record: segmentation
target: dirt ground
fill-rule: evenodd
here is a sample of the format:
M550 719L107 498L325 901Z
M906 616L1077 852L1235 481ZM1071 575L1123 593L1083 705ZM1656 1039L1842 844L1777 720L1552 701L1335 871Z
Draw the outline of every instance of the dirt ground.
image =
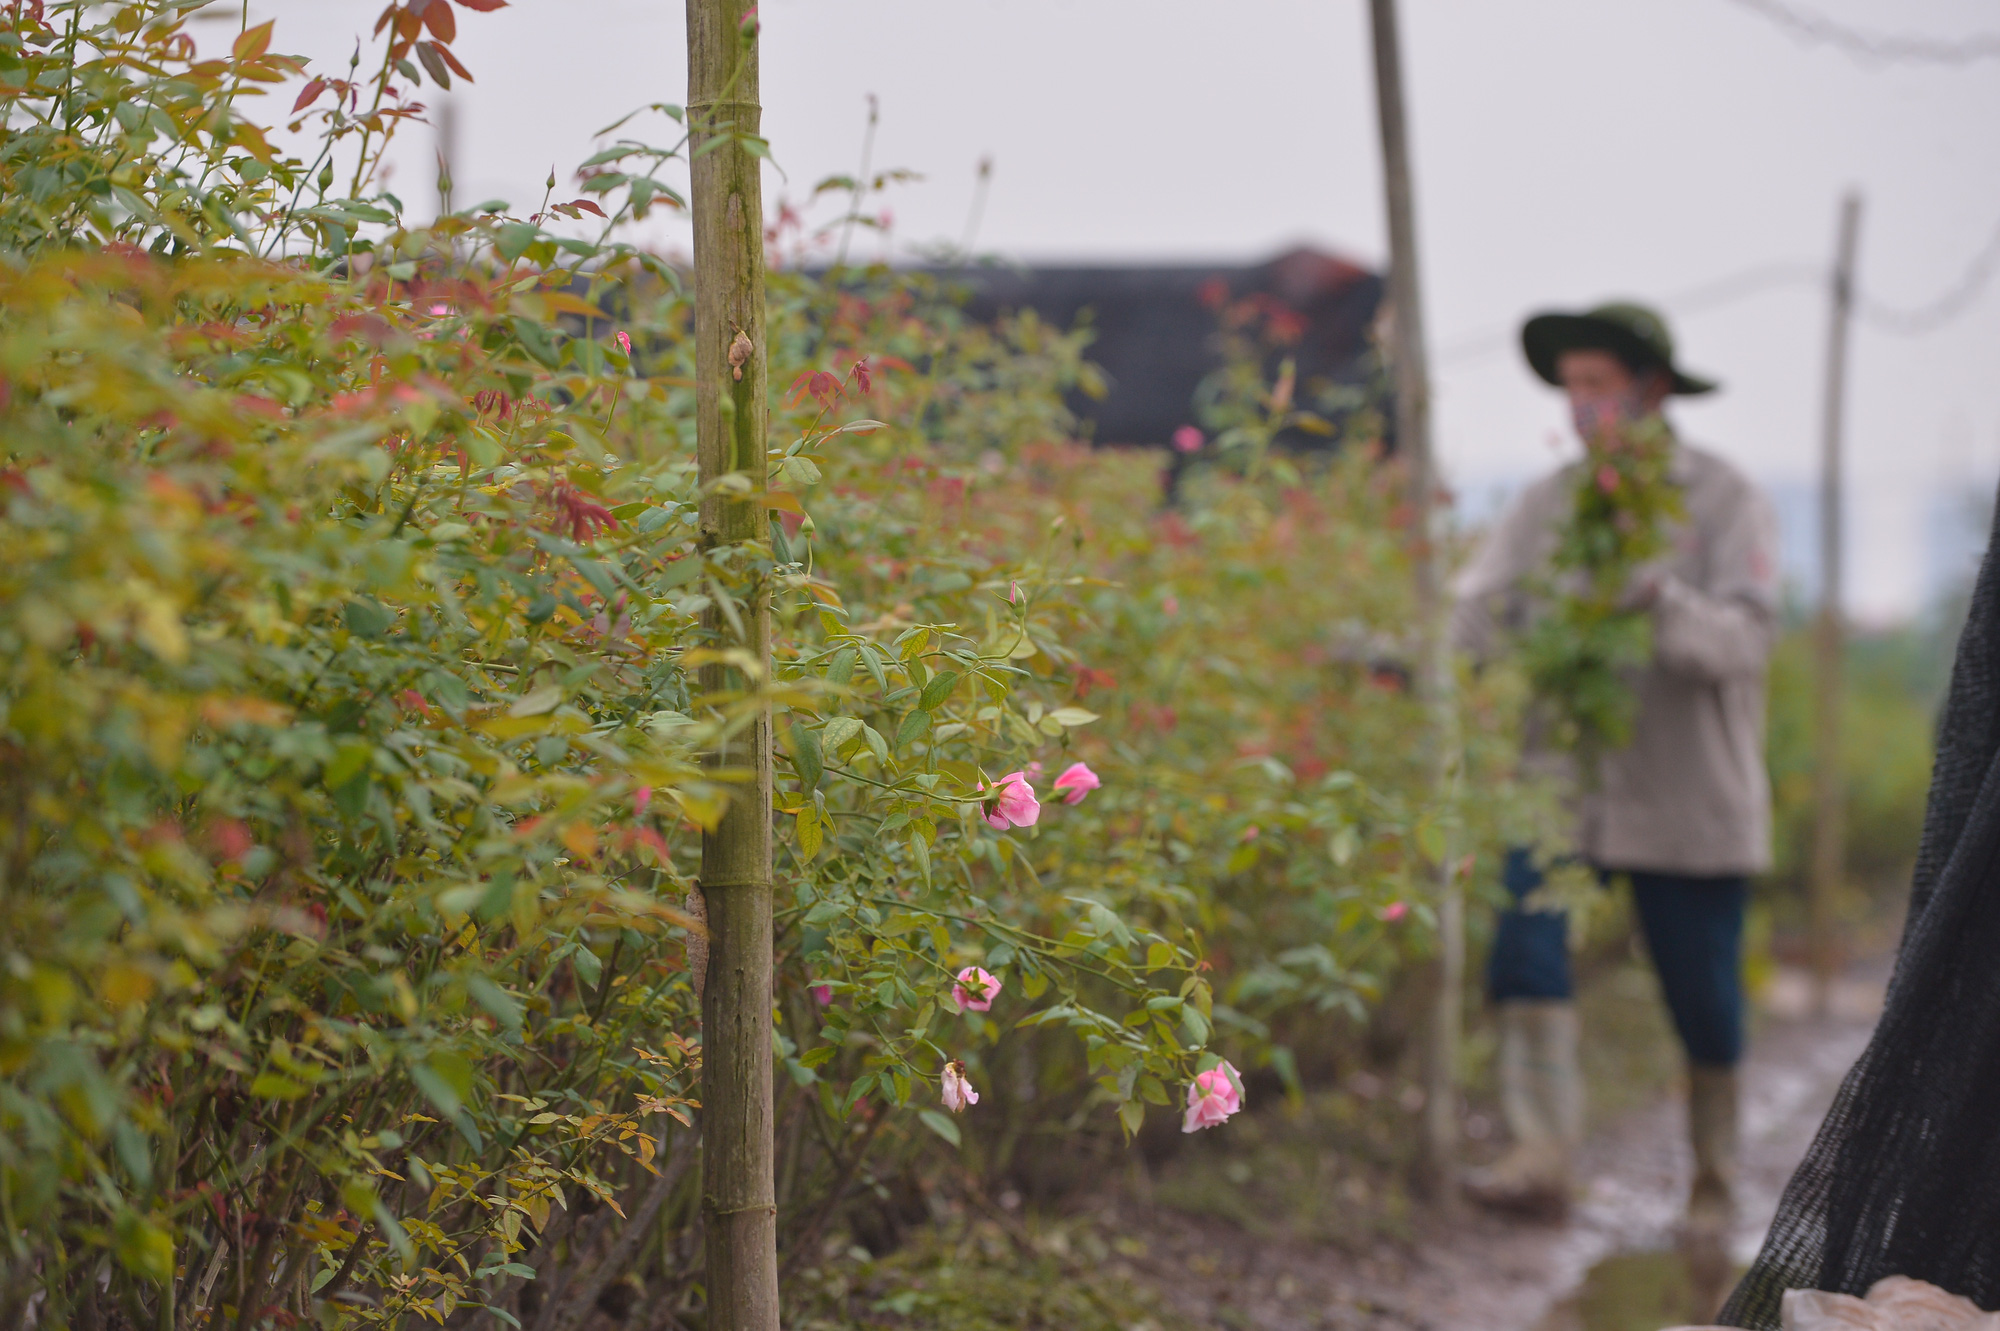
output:
M1510 1223L1469 1211L1453 1217L1414 1207L1402 1234L1355 1242L1351 1236L1302 1235L1299 1224L1150 1203L1144 1190L1106 1205L1099 1218L1108 1229L1131 1236L1129 1260L1139 1281L1159 1291L1171 1312L1195 1325L1275 1331L1423 1328L1493 1331L1646 1331L1707 1318L1734 1278L1728 1271L1690 1272L1671 1241L1690 1169L1678 1088L1615 1066L1636 1044L1622 1034L1585 1053L1602 1102L1580 1164L1579 1201L1562 1224ZM1841 1077L1863 1048L1879 1010L1886 967L1858 967L1833 988L1828 1016L1812 1017L1810 986L1803 973L1781 969L1762 989L1751 1049L1743 1069L1742 1213L1730 1254L1739 1267L1753 1256L1787 1178L1809 1143ZM1664 1028L1641 1039L1658 1066ZM1636 998L1630 1011L1650 1011Z

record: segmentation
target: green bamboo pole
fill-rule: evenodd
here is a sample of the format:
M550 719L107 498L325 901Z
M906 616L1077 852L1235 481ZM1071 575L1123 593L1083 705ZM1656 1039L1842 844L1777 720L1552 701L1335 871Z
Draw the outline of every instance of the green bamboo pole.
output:
M1430 744L1435 795L1448 814L1454 804L1460 761L1447 616L1445 552L1440 527L1438 470L1430 432L1430 386L1423 326L1409 141L1395 0L1372 0L1370 10L1390 252L1389 295L1393 313L1393 361L1396 395L1397 447L1408 467L1418 624L1417 688L1431 716ZM1439 950L1430 1034L1426 1049L1423 1177L1430 1191L1447 1208L1455 1204L1458 1151L1456 1058L1460 1042L1465 958L1463 893L1448 839L1444 852L1430 868L1437 879Z
M779 1313L773 1176L771 727L768 709L707 757L712 766L755 772L751 783L736 787L718 827L704 835L700 880L709 934L703 1001L703 1200L706 1240L707 1326L713 1331L778 1331ZM696 399L701 539L713 551L766 539L767 338L759 159L738 136L760 133L757 33L750 0L687 0L696 348ZM761 573L740 608L741 637L716 607L703 616L712 641L733 642L767 673L770 659L769 584ZM740 666L714 662L700 668L701 695L719 701L762 685Z

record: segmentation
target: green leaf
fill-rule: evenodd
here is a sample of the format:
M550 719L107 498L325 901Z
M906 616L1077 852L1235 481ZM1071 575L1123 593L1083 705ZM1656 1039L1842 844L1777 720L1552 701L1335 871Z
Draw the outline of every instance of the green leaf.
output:
M961 1135L957 1124L947 1115L939 1111L931 1109L924 1109L917 1112L919 1117L926 1127L955 1148L962 1147Z
M1343 825L1329 841L1329 855L1337 867L1344 867L1352 861L1359 847L1359 831L1353 824Z
M540 235L539 229L531 224L517 222L500 225L494 232L494 247L501 257L511 264L521 258L528 248Z
M849 717L837 717L828 721L823 728L820 737L824 754L839 758L850 743L860 735L864 724L857 719Z
M783 459L779 467L780 474L788 485L801 488L820 484L822 474L812 460L803 456L792 456Z
M1049 719L1066 728L1080 727L1100 719L1098 714L1081 707L1069 706L1056 709L1049 713Z
M814 805L808 804L799 809L795 816L795 832L798 844L798 851L802 859L809 861L817 856L823 844L823 832L818 812Z
M1126 1100L1119 1108L1118 1115L1125 1134L1128 1138L1137 1134L1143 1124L1146 1109L1142 1100Z
M470 1096L473 1084L473 1068L466 1056L454 1050L436 1050L423 1061L409 1068L412 1079L437 1108L447 1117L455 1116Z
M947 700L960 677L959 672L946 670L933 677L923 689L917 706L924 712L933 712Z
M541 716L553 711L562 702L564 695L562 686L558 683L551 683L532 690L518 698L508 709L508 716L518 718Z
M930 723L929 713L918 708L908 713L899 725L896 734L894 747L899 750L904 748L924 733Z
M872 727L864 723L861 728L864 741L878 762L885 767L890 764L890 749L883 737Z
M176 1269L173 1240L168 1230L136 1212L126 1210L116 1221L114 1247L117 1258L126 1269L145 1279L162 1284L172 1281Z
M323 784L330 790L345 786L368 765L374 748L367 740L349 737L339 742L332 760L327 764L322 777Z
M571 952L570 958L580 982L587 988L596 989L600 982L602 974L602 960L586 945L579 942Z
M461 1107L457 1095L450 1085L432 1069L423 1065L414 1065L408 1070L411 1080L439 1111L448 1116Z
M466 981L468 993L509 1033L519 1035L522 1025L522 1013L518 1002L497 984L485 975L473 974Z
M350 631L363 638L376 639L386 636L394 622L394 614L373 599L358 598L348 602L343 609L343 617Z
M804 724L798 717L794 716L788 729L794 771L805 790L810 791L818 787L823 777L824 763L820 745L820 736Z
M275 1071L267 1071L251 1082L250 1093L257 1098L289 1101L301 1098L311 1089L308 1085Z

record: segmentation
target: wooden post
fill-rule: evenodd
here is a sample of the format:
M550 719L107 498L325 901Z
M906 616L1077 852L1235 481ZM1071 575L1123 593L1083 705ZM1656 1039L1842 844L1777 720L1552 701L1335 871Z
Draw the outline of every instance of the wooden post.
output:
M708 1327L713 1331L779 1331L773 1162L771 728L768 709L708 756L710 765L754 774L735 787L719 825L703 837L700 883L709 934L703 1000L702 1141ZM750 0L687 0L696 350L696 411L702 543L712 550L766 540L767 330L759 159L735 135L758 135L760 127L757 23ZM743 650L754 668L716 662L701 666L697 685L714 710L763 686L770 662L769 583L758 573L739 603L740 635L716 606L704 613L704 633L712 642Z
M1850 192L1841 200L1835 264L1830 276L1830 321L1828 333L1819 500L1820 599L1815 627L1815 690L1814 818L1808 894L1810 946L1815 1011L1824 1016L1836 965L1833 912L1844 869L1844 794L1841 767L1841 717L1843 700L1842 447L1845 378L1861 208L1860 195Z
M1408 468L1419 638L1418 689L1430 712L1434 789L1441 808L1450 809L1459 772L1459 746L1454 703L1438 473L1430 432L1430 391L1423 323L1409 146L1395 0L1371 0L1371 22L1390 249L1389 297L1392 306L1397 446ZM1464 955L1463 896L1448 842L1434 869L1438 881L1438 967L1425 1076L1425 1181L1434 1197L1448 1206L1456 1203L1458 1145L1456 1058L1460 1040Z

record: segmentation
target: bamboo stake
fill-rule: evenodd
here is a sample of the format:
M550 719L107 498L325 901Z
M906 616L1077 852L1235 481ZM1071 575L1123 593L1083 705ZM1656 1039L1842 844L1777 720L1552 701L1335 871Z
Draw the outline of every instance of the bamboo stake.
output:
M709 933L703 1003L703 1205L706 1240L707 1326L714 1331L777 1331L779 1325L772 1105L772 754L770 717L767 710L706 757L710 766L752 771L753 780L735 789L719 825L704 835L700 881ZM760 128L757 23L750 0L687 0L697 382L696 398L701 540L715 551L768 539L764 501L768 418L763 229L759 159L738 136L756 136ZM759 572L740 608L740 638L716 606L703 614L708 636L746 652L753 668L716 662L701 667L698 687L712 705L762 687L770 662L769 583Z
M1835 265L1830 275L1830 301L1819 496L1821 593L1815 627L1815 677L1814 825L1808 894L1810 946L1814 1007L1819 1016L1826 1014L1836 962L1833 929L1834 904L1844 869L1844 795L1840 763L1844 641L1842 555L1842 445L1845 377L1861 207L1860 195L1850 192L1841 200Z
M1434 790L1442 808L1450 810L1460 765L1450 646L1446 630L1445 553L1441 533L1438 472L1430 432L1430 388L1423 326L1409 145L1395 0L1371 0L1371 23L1390 250L1389 292L1392 309L1397 443L1408 468L1419 636L1418 691L1430 714ZM1448 841L1436 865L1439 931L1437 981L1425 1066L1424 1181L1434 1197L1447 1206L1455 1205L1458 1147L1456 1058L1460 1037L1464 965L1463 899Z

